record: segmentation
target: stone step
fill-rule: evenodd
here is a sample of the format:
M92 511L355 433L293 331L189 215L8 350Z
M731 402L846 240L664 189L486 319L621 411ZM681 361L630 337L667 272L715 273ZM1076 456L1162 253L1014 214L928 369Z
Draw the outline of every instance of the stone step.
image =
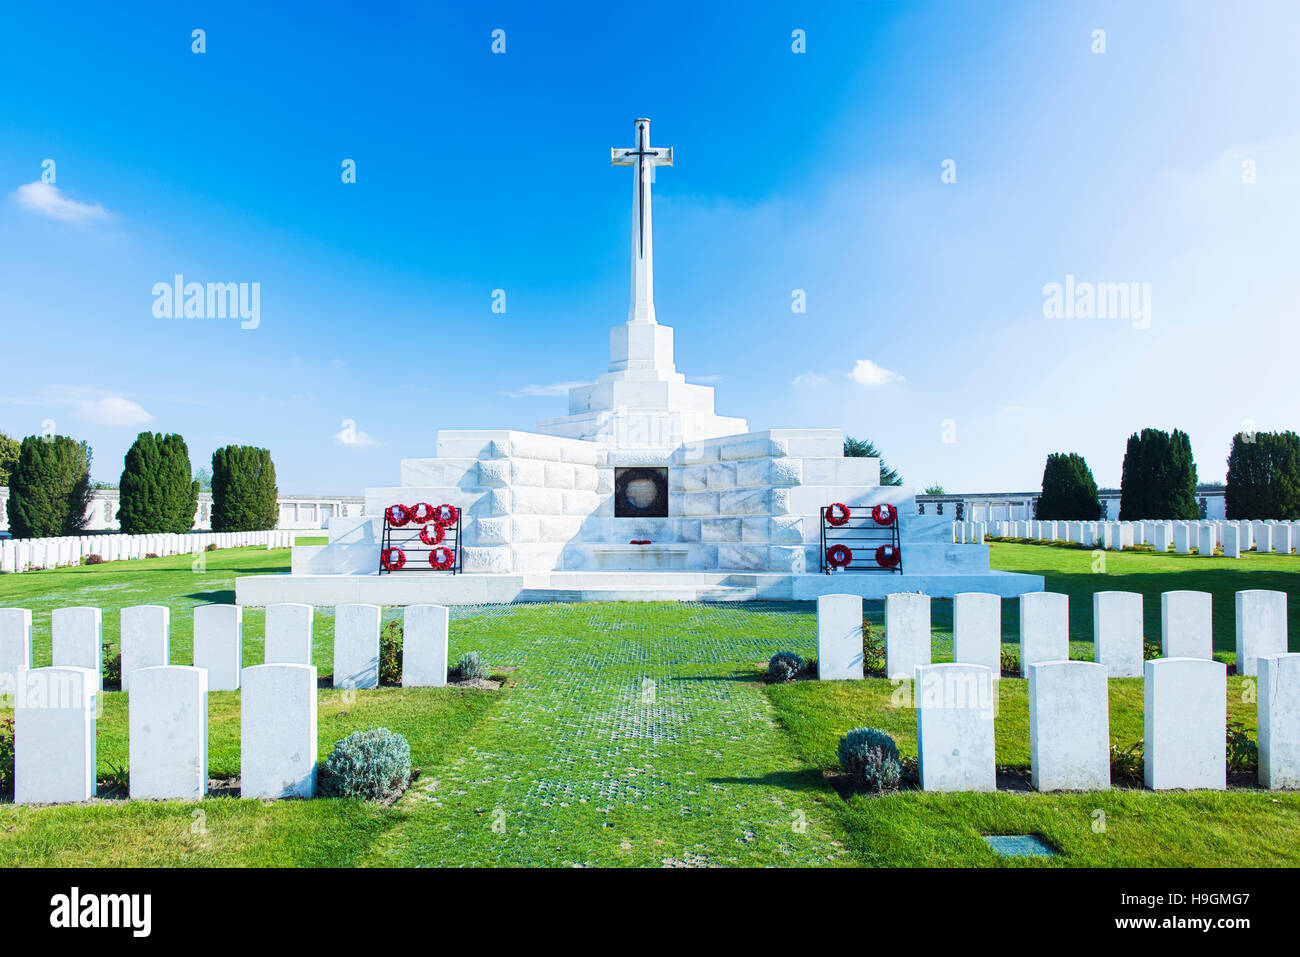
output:
M752 601L757 599L757 589L750 587L723 585L702 585L697 587L622 588L614 586L599 587L561 588L526 588L521 591L518 600L525 602L646 601L672 601L731 602Z

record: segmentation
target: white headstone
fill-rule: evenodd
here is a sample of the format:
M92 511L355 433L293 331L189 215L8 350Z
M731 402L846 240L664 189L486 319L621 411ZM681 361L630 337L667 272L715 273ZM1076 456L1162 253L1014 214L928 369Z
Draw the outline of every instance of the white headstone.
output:
M1161 593L1161 617L1162 655L1166 658L1212 658L1212 595L1206 592L1182 590Z
M123 691L130 691L130 675L142 668L165 666L169 664L170 630L169 607L152 605L125 606L120 612L121 687Z
M1272 543L1274 551L1283 554L1289 554L1292 548L1293 530L1289 524L1277 524L1272 527Z
M817 601L817 624L818 646L817 656L818 676L822 680L863 679L862 597L855 595L835 594L820 596Z
M1205 524L1199 526L1198 539L1198 554L1205 556L1212 556L1215 548L1215 529L1213 525Z
M1240 558L1241 551L1240 544L1240 532L1235 523L1226 523L1223 528L1222 539L1224 558Z
M265 664L285 663L310 665L312 661L312 643L313 605L298 603L280 603L267 606L265 616Z
M241 679L241 797L273 799L314 796L317 777L317 670L311 665L280 663L244 668Z
M85 668L93 671L97 677L96 690L102 690L103 678L102 612L98 607L79 606L53 609L51 617L52 647L52 665L57 668Z
M1225 789L1226 782L1226 664L1198 658L1170 657L1145 661L1144 716L1144 778L1147 787L1154 790L1175 789Z
M1109 677L1139 677L1143 676L1144 642L1143 598L1140 593L1116 591L1094 592L1093 601L1094 623L1094 661L1104 666Z
M1171 531L1171 526L1167 523L1162 522L1156 524L1153 531L1153 550L1157 553L1164 553L1168 551L1170 543Z
M1273 526L1263 522L1256 522L1253 526L1253 536L1257 553L1268 553L1272 551L1272 538Z
M131 799L200 799L207 793L208 773L207 695L209 675L204 668L181 666L144 667L133 672L129 700L129 790Z
M955 663L985 666L990 669L995 678L1001 675L1001 598L997 595L971 592L955 594L953 600L953 653Z
M917 741L922 789L928 791L994 791L996 787L994 723L997 690L993 672L986 667L968 664L946 663L917 667L914 687L917 719Z
M96 721L99 674L91 669L68 667L50 667L27 671L15 697L14 721L15 757L15 804L80 802L96 795Z
M1257 708L1258 730L1258 778L1261 786L1272 789L1287 788L1300 788L1300 654L1261 655L1258 659L1258 691Z
M373 604L344 604L335 608L334 635L333 684L335 688L373 688L378 687L381 607Z
M1285 655L1288 649L1287 592L1250 588L1236 592L1235 602L1236 618L1236 662L1238 675L1256 675L1256 658L1265 655Z
M1105 667L1099 664L1078 661L1055 661L1030 664L1028 677L1031 771L1033 786L1040 791L1108 789L1110 784L1110 752L1107 673Z
M32 618L30 609L16 608L0 608L0 707L6 707L5 699L17 692L20 675L32 667Z
M931 664L931 598L923 593L908 592L891 594L886 597L886 674L888 678L909 679L914 677L916 667Z
M1036 592L1021 595L1019 600L1020 606L1020 671L1022 678L1028 675L1028 666L1034 663L1069 659L1069 621L1068 596L1062 593Z
M409 605L403 611L403 664L402 683L404 687L441 687L447 684L448 647L448 608L437 605Z
M1183 522L1174 523L1173 530L1174 546L1176 554L1190 554L1190 530L1187 524Z
M206 669L208 673L208 687L210 691L238 691L242 666L242 607L230 604L197 605L194 610L194 627L193 658L195 666Z

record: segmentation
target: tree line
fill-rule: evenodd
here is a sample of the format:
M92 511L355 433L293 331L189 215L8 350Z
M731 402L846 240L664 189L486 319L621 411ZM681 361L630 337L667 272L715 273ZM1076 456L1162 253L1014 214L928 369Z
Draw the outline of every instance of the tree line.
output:
M123 534L185 533L194 527L202 479L211 483L212 498L211 529L218 532L267 530L278 523L278 489L270 450L249 446L228 445L213 452L210 474L206 468L194 476L186 443L181 435L141 432L127 452L119 484L118 520ZM53 537L83 534L88 527L94 488L89 478L93 452L87 442L62 435L28 436L20 441L0 433L0 483L8 487L7 515L10 533L14 538Z
M1197 493L1197 472L1188 435L1177 428L1170 432L1149 428L1129 436L1122 468L1119 520L1126 521L1153 519L1194 520L1201 517ZM1300 436L1290 431L1271 433L1239 433L1234 436L1227 462L1225 509L1227 519L1300 520ZM1096 520L1102 516L1101 502L1093 475L1084 458L1076 453L1052 453L1046 461L1035 517L1044 520Z

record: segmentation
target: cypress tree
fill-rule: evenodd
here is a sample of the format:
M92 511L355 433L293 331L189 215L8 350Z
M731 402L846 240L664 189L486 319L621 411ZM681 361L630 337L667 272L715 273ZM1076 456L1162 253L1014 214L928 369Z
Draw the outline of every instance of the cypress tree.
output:
M197 504L198 487L191 477L191 467L186 444L180 435L144 432L139 434L126 456L120 483L121 496L118 517L124 534L184 533L192 528Z
M1127 521L1150 519L1196 519L1201 516L1196 497L1197 474L1188 434L1177 429L1170 433L1148 427L1128 439L1123 465L1121 484L1120 520Z
M1042 483L1042 491L1038 501L1035 516L1041 520L1075 520L1092 521L1101 517L1101 505L1097 487L1093 476L1083 457L1076 453L1052 453L1046 460Z
M858 440L847 436L844 441L843 452L844 457L866 457L880 459L880 485L885 486L900 486L904 484L902 476L895 469L888 467L881 454L870 440Z
M1249 436L1241 434L1235 435L1229 457L1225 500L1226 516L1230 519L1268 519L1291 520L1300 519L1300 437L1292 431L1277 433L1255 433Z
M64 436L41 437L29 436L23 439L9 478L9 495L7 510L10 532L14 538L47 537L81 534L89 521L88 510L91 503L90 468L93 453L87 443Z
M214 531L249 531L275 528L278 520L278 494L273 463L268 450L249 446L231 446L214 451L212 461L212 527Z

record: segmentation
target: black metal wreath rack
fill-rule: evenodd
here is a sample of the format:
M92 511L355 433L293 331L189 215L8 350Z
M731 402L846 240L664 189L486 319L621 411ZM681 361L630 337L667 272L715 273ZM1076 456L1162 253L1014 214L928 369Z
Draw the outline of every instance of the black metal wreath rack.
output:
M895 573L902 574L903 568L899 534L899 513L896 507L887 505L848 507L838 502L820 509L820 542L821 572L830 573L842 568L846 571Z
M379 574L416 571L431 572L444 572L454 575L462 571L462 551L460 547L460 531L464 518L454 506L443 504L435 508L424 503L411 506L394 505L385 510L381 547L379 555Z

